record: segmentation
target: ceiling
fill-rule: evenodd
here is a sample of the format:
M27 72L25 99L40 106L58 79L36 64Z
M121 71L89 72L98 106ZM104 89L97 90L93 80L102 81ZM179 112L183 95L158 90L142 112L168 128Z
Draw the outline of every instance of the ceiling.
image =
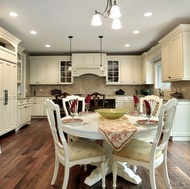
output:
M102 46L103 52L110 54L141 54L157 44L160 39L174 28L180 24L190 24L190 0L121 0L117 0L117 5L119 6L122 16L120 19L122 24L122 29L118 30L111 29L111 18L102 18L103 25L98 27L91 26L91 20L95 10L103 12L106 6L106 0L34 0L30 1L22 0L0 0L0 25L7 30L22 40L21 45L27 51L32 54L37 55L37 54L44 55L48 54L55 55L68 54L70 51L70 42L68 36L73 35L72 44L72 52L100 52L100 40L98 36L103 35ZM8 13L12 11L17 13L18 17L14 18L10 17ZM152 12L152 17L146 17L142 15L147 12ZM31 35L30 32L32 30L38 31L36 35ZM140 30L139 34L133 34L133 30ZM46 48L44 44L50 44L51 48ZM130 47L125 47L126 43L130 44Z

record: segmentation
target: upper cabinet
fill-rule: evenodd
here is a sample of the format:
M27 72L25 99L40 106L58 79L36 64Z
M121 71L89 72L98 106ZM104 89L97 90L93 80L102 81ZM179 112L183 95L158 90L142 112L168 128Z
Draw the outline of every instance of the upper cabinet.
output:
M148 53L144 53L141 57L141 61L142 67L141 71L143 72L141 72L142 76L142 84L154 84L153 75L153 61L152 63L149 59L148 61L147 54Z
M72 72L74 77L79 76L85 74L95 74L99 76L106 76L106 68L107 70L106 63L106 54L94 53L89 54L91 53L86 54L80 53L81 54L77 53L79 54L72 54ZM100 70L100 66L102 63L102 67Z
M55 56L31 56L30 59L30 83L31 85L48 84L72 84L73 80L71 70L70 72L69 67L71 67L71 63L69 59L69 57Z
M161 44L161 55L162 61L163 77L163 81L167 82L168 81L190 80L190 63L189 65L190 59L190 55L189 51L190 47L190 25L185 24L181 24L173 30L167 35L158 42Z
M126 85L124 84L132 85L141 84L141 60L140 56L107 56L107 78L106 80L108 85L115 85L113 84L120 85Z

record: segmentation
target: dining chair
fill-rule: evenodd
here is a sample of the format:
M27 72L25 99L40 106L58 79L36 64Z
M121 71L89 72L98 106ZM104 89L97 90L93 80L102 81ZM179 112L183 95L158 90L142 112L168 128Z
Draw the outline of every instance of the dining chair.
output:
M166 184L166 188L170 188L171 189L171 185L169 179L167 165L167 150L168 142L170 135L170 133L175 115L177 103L177 100L173 98L174 99L170 99L167 103L162 105L160 111L159 121L157 129L156 136L152 144L148 142L142 141L137 139L133 139L128 142L121 151L113 151L113 188L115 189L116 187L117 164L117 160L119 162L126 162L130 165L141 166L149 170L149 172L150 184L152 189L156 189L155 169L162 164L162 167Z
M158 117L160 112L160 108L163 102L163 99L158 97L159 96L153 95L147 95L149 96L141 97L140 100L140 112L144 112L144 100L147 100L149 102L151 109L151 116Z
M51 181L51 185L54 185L55 181L57 177L59 168L59 164L62 164L64 167L64 177L63 182L62 189L66 189L67 188L69 176L70 168L76 165L81 164L85 165L96 162L100 162L101 164L102 184L102 188L105 188L105 170L106 152L101 146L91 140L80 138L76 141L74 141L67 143L63 132L60 114L60 110L59 105L55 104L52 100L47 99L46 102L46 106L47 116L49 124L53 138L55 150L55 163L53 176Z
M105 108L105 94L97 93L99 92L95 92L91 94L90 95L92 100L90 104L90 107L89 107L91 111L95 111L93 110L98 109Z
M66 116L69 116L69 110L68 110L71 106L74 101L74 100L78 99L77 106L77 112L79 112L81 110L81 111L85 111L85 97L83 97L75 95L69 95L64 98L62 98L62 102L64 111ZM80 110L79 106L81 106L81 108Z

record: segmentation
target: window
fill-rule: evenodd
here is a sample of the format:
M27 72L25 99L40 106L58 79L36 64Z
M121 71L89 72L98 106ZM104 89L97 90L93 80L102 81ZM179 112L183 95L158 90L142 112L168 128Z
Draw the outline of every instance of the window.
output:
M155 77L155 89L169 89L171 88L171 84L169 83L163 83L162 80L162 67L161 60L159 60L154 63Z

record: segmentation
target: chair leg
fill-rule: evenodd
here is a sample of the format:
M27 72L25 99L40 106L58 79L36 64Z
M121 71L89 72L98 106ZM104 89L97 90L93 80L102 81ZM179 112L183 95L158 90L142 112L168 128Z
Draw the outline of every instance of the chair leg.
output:
M68 184L69 177L70 169L69 165L65 165L64 170L64 175L63 182L62 189L66 189Z
M54 184L56 180L59 168L59 162L55 156L55 160L54 171L53 176L51 181L51 185L55 185Z
M105 189L106 185L105 180L105 161L102 161L101 166L102 180L102 188Z
M162 164L162 167L165 180L166 184L167 184L167 188L170 189L172 188L170 182L170 180L168 174L167 161L167 160L165 157L164 160Z
M153 167L151 167L149 171L150 185L151 183L151 189L157 189L156 185L155 174L155 168Z
M116 189L117 175L117 161L114 161L113 164L113 189Z

